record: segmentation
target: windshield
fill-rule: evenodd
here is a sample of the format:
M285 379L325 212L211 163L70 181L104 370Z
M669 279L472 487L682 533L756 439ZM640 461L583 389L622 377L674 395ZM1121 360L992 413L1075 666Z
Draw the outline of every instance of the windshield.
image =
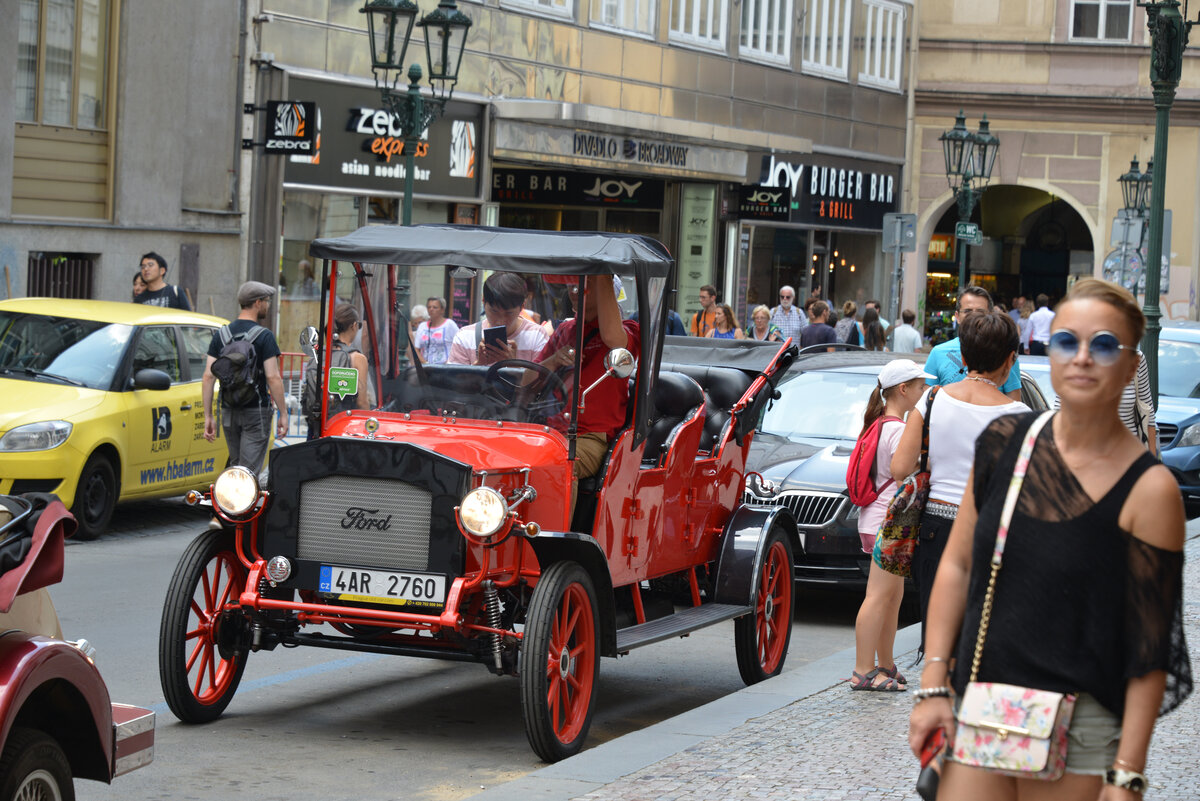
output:
M781 397L772 404L764 414L759 429L765 432L793 438L820 438L856 440L863 426L863 417L871 392L878 378L873 374L826 371L813 371L800 374L779 386Z
M133 326L69 318L5 311L0 311L0 371L5 377L78 383L90 388L110 390L133 330Z
M363 352L367 363L367 404L333 398L339 408L364 408L449 418L548 424L564 432L568 431L570 401L580 383L585 388L602 378L604 357L608 352L595 323L584 324L582 335L575 325L575 303L580 287L580 277L492 271L479 275L467 270L448 270L451 320L441 315L412 327L405 311L416 301L406 296L407 268L391 265L365 265L357 276L353 264L338 263L339 280L329 282L340 289L339 300L349 303L365 324L350 346ZM664 295L660 278L646 293L654 302L638 304L638 285L633 275L589 277L588 285L611 293L635 358L640 358L648 328L656 325ZM638 320L638 308L656 310L644 320ZM610 398L611 387L602 392L598 386L596 398ZM624 380L608 376L603 382L621 382L625 392ZM546 358L560 352L559 359Z
M1160 339L1159 346L1159 395L1179 397L1200 397L1200 343L1194 343Z

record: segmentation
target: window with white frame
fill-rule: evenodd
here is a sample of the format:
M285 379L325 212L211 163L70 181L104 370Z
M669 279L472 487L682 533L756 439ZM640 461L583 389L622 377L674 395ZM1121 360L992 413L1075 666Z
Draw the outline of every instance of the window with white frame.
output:
M1122 42L1130 41L1131 36L1134 0L1071 0L1071 39Z
M658 3L654 0L593 0L590 13L591 21L595 24L619 29L650 37L654 36Z
M728 0L671 0L670 11L670 37L672 41L696 45L712 49L723 49L726 39L728 8Z
M851 0L809 0L805 24L804 49L802 61L803 71L835 78L847 79L850 47Z
M741 55L786 64L790 59L792 0L742 0L741 36L739 50Z
M863 51L858 83L890 89L899 89L901 84L901 73L905 43L905 6L888 0L863 0Z
M503 6L524 9L553 16L567 18L573 18L573 0L502 0L501 5Z

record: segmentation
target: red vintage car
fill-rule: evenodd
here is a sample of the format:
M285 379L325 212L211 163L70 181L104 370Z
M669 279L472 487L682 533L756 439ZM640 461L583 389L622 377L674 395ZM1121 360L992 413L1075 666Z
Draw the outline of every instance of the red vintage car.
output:
M742 678L753 683L779 673L786 657L793 611L792 555L799 542L795 523L787 509L743 505L745 459L758 415L774 393L771 378L789 365L795 351L782 345L757 376L719 365L660 371L667 294L675 263L660 243L635 235L528 231L449 225L363 228L347 237L312 242L310 254L323 259L321 331L310 331L321 370L319 437L272 452L266 488L245 468L233 467L218 476L209 496L226 528L202 533L185 552L171 581L160 631L160 675L167 704L182 721L197 723L216 719L231 701L251 652L301 645L483 663L492 673L519 677L526 734L537 755L552 762L582 748L591 722L600 659L735 618L735 649ZM536 351L548 336L515 321L516 308L500 309L522 333L516 340L497 339L509 357L472 364L410 362L407 318L409 266L452 268L456 286L475 287L487 271L519 275L530 300L560 345L557 359ZM367 375L333 362L336 305L348 300L366 321L359 347L368 358ZM598 472L572 485L573 468L589 423L607 414L615 420ZM611 285L627 347L610 349L588 317L573 311L575 297L599 304L602 330L614 307L598 295ZM464 326L460 360L476 361L491 322ZM335 408L365 391L370 408Z
M64 538L75 531L75 520L54 496L31 496L0 496L0 640L0 801L24 801L28 799L74 800L73 777L86 778L111 783L113 778L150 763L153 757L155 715L151 710L110 702L107 688L92 660L93 650L86 641L64 642L56 613L45 588L62 580Z

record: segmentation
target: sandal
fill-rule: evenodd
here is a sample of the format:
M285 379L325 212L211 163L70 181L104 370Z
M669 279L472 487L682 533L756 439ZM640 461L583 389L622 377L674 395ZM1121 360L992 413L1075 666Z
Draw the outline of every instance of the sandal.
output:
M899 684L897 680L887 675L887 671L880 668L876 668L864 675L853 670L850 680L849 678L851 690L856 691L903 692L908 688ZM885 676L884 680L878 684L874 683L875 679L881 675Z
M907 680L903 675L899 673L898 666L894 664L891 669L885 668L881 666L877 667L878 671L894 680L899 684L903 685L907 685Z

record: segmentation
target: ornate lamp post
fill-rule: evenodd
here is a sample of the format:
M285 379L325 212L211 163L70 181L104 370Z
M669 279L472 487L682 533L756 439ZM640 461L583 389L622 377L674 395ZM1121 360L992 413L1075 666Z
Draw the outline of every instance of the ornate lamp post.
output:
M991 133L986 115L982 117L978 132L972 133L966 129L964 112L960 110L952 129L943 133L939 139L943 146L946 175L951 190L955 193L960 222L969 222L974 208L990 179L999 147L999 139ZM966 250L959 244L959 290L967 285Z
M390 112L403 140L405 180L402 208L402 224L411 225L413 184L416 149L428 126L441 115L458 79L467 34L473 22L458 9L454 0L440 0L437 8L417 22L418 6L410 0L370 0L359 10L367 16L373 74L385 108ZM423 97L419 83L423 73L420 64L414 63L406 70L409 82L406 92L397 87L405 67L404 63L414 23L424 30L431 98Z
M1162 0L1158 2L1137 3L1146 10L1151 46L1150 76L1156 113L1153 167L1149 209L1149 238L1146 271L1144 313L1147 323L1141 349L1147 361L1153 399L1156 406L1158 398L1158 346L1161 314L1160 297L1165 182L1170 111L1181 76L1183 51L1186 46L1192 22L1184 21L1178 0Z

